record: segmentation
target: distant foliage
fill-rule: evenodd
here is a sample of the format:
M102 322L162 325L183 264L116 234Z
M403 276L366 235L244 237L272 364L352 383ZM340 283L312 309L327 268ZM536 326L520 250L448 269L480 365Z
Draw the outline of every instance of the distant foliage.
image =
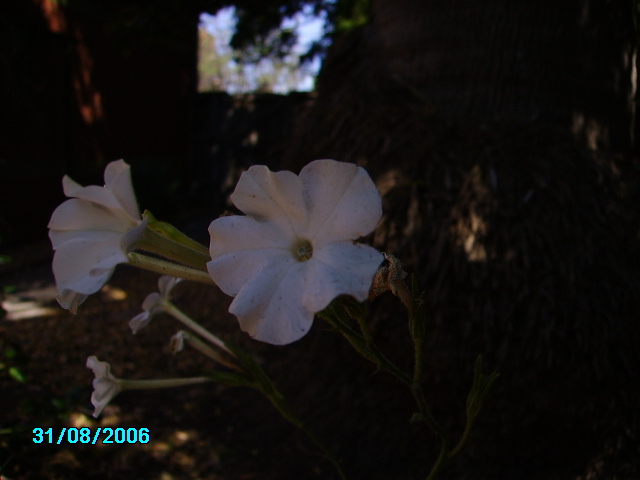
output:
M202 26L199 30L199 45L198 68L199 74L198 91L225 91L232 93L260 92L265 93L283 93L300 89L304 83L312 85L314 75L308 65L301 65L299 56L293 52L285 56L260 55L258 47L249 47L253 52L254 62L242 61L237 59L250 53L234 51L229 45L229 40L232 32L219 29L212 33Z

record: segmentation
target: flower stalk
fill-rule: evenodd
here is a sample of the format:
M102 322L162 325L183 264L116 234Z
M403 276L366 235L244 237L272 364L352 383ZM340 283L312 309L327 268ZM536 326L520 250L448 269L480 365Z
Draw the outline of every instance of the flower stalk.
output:
M111 372L111 367L109 363L100 361L96 356L89 356L85 365L92 370L94 374L93 386L94 390L91 396L91 401L95 409L93 415L96 419L109 402L123 390L130 390L153 389L176 387L198 384L212 381L212 379L207 377L176 378L166 379L136 380L125 380L115 377Z
M215 284L210 276L204 271L158 258L136 252L130 252L128 255L129 265L163 275L168 275L188 280L209 284Z
M278 391L276 395L270 395L264 394L268 397L272 404L285 419L293 425L305 433L322 451L327 460L332 463L342 480L348 480L339 460L334 455L329 448L312 429L305 424L293 411L280 393Z
M208 341L213 345L224 351L234 357L236 356L226 345L223 341L192 319L178 308L171 302L165 299L162 302L164 311L172 316L184 325Z
M185 342L198 351L218 363L237 372L243 372L243 369L233 362L227 359L216 350L212 348L198 337L182 330L172 337L171 345L174 353L181 351ZM231 353L227 348L227 352Z
M236 354L238 359L242 364L251 383L245 384L264 395L282 416L286 420L294 426L302 431L323 453L325 457L334 467L342 480L347 480L347 477L340 462L332 452L330 448L322 441L317 433L312 429L296 414L283 395L277 388L270 378L258 364L255 359L241 350L236 349Z
M497 377L495 373L485 377L482 372L482 357L477 358L474 380L467 401L467 421L460 439L452 450L448 433L435 419L428 406L422 386L422 370L426 321L422 304L422 297L414 280L412 284L411 294L406 285L399 262L393 257L385 254L385 258L394 263L381 268L383 274L374 286L377 290L373 298L384 291L389 290L400 298L408 313L408 327L414 348L414 367L412 375L406 373L387 358L377 347L368 325L363 307L348 297L339 297L318 315L326 320L347 339L356 351L375 364L379 370L388 372L409 388L419 411L413 415L412 421L424 422L430 430L440 438L440 451L426 479L435 480L444 464L460 452L467 440L473 424L484 399ZM357 323L360 332L356 331L346 319L345 314Z
M207 377L191 377L187 378L179 378L157 379L133 380L120 380L121 390L134 390L157 389L179 387L209 382L212 380Z

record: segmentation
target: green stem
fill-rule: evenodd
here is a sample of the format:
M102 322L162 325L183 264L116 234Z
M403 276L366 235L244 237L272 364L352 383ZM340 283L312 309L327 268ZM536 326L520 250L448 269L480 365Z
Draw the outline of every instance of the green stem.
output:
M428 480L434 480L445 462L449 457L449 442L447 434L434 418L427 404L421 384L423 340L421 335L416 335L416 309L410 309L410 327L414 343L415 357L413 377L409 376L390 361L386 357L378 348L374 341L364 315L356 310L345 308L349 315L358 322L362 335L358 334L342 320L341 315L336 309L336 305L332 303L320 314L325 318L339 331L345 336L358 352L377 365L380 370L385 370L409 387L419 410L421 418L427 425L441 440L441 447L439 455L428 476Z
M436 420L428 407L422 386L422 376L424 345L424 324L423 311L420 303L416 299L416 284L412 284L411 304L407 307L409 316L409 328L414 347L414 366L412 388L412 393L421 412L422 418L431 430L439 436L441 443L439 454L426 479L431 480L435 479L443 465L452 456L449 452L449 441L448 434Z
M411 389L413 385L411 377L404 372L389 360L387 358L378 348L373 339L367 322L364 316L358 315L357 320L363 335L363 337L366 343L366 347L371 353L378 368L385 370L402 382L407 384Z
M183 340L188 342L192 347L213 360L230 369L243 373L243 369L231 361L227 359L216 350L212 348L198 337L185 331L178 332L182 335ZM224 350L228 352L230 350Z
M160 379L138 380L124 380L120 379L119 382L121 390L130 390L153 389L168 388L184 386L209 382L213 380L207 377L192 377L190 378L180 378Z
M441 468L449 457L448 456L448 443L446 439L442 438L441 441L441 446L440 450L439 455L431 470L426 478L428 480L432 480L436 479L439 472Z
M447 454L449 459L453 457L459 453L465 444L468 438L472 428L474 421L468 417L465 426L463 433L459 441L455 447Z
M377 363L375 359L367 349L365 340L360 334L355 331L341 319L335 308L335 306L332 302L325 310L317 313L317 315L329 322L335 329L343 335L348 342L352 345L355 350L366 358L374 363Z
M128 253L129 263L134 266L163 275L168 275L198 282L210 284L215 284L206 271L193 268L135 252Z
M260 388L260 391L267 397L282 416L293 425L303 431L323 452L327 459L331 462L338 472L342 480L347 480L346 475L340 463L330 450L313 430L306 425L292 410L278 390L271 384L267 390Z
M168 300L164 300L163 305L164 311L169 314L199 335L207 340L212 344L228 353L229 354L235 357L236 355L227 347L223 341L196 322L178 308L171 302Z
M423 353L424 341L422 337L416 335L412 335L413 339L414 347L414 369L413 380L414 384L420 384L422 377ZM412 328L415 329L415 323L416 319L412 318L410 321Z

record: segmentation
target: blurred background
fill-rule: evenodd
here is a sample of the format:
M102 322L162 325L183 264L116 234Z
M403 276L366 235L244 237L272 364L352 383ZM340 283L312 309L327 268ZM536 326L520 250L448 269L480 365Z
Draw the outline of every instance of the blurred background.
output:
M21 204L20 210L3 208L0 229L6 246L42 237L49 210L61 199L59 182L50 181L66 173L81 183L97 180L106 163L116 158L125 158L141 181L138 193L143 204L154 204L161 213L170 215L198 205L214 211L220 207L220 190L231 163L243 168L254 163L270 163L281 157L292 126L294 112L308 101L319 68L320 54L313 53L301 64L301 57L324 41L325 15L302 3L288 6L288 21L278 5L248 6L260 11L239 11L245 18L238 24L247 31L236 34L237 16L235 6L221 2L116 3L60 1L8 1L2 6L2 111L3 119L1 171L4 206L10 198ZM29 184L43 188L37 196L24 187ZM265 45L249 44L262 38Z
M65 173L81 184L101 184L104 165L122 157L130 164L140 207L183 227L206 243L206 225L227 207L227 198L241 172L254 163L297 171L312 159L330 158L357 163L369 171L383 195L385 216L370 241L377 247L400 258L423 286L430 321L425 379L434 411L454 433L462 427L465 396L475 357L483 353L488 369L502 374L466 450L443 473L443 479L640 479L640 227L637 97L638 2L634 0L499 1L381 0L110 0L4 0L0 8L0 248L5 296L19 294L23 274L42 279L39 288L51 288L46 224L52 211L63 199L60 179ZM421 479L437 450L435 440L408 425L410 403L389 379L381 379L320 325L299 343L281 350L251 345L272 362L273 374L299 396L299 408L319 425L357 479ZM214 423L228 436L215 440L216 461L191 446L185 451L205 467L189 468L157 455L145 478L332 478L332 472L283 426L277 427L278 441L263 442L269 430L237 437L217 412ZM66 399L60 426L87 405L79 372L53 381L34 359L45 361L51 353L33 338L33 327L6 318L0 322L0 386L23 400L36 392ZM24 433L33 422L18 401L0 410L0 474L5 461L8 475L26 475ZM381 299L371 312L375 335L400 363L409 345L392 299ZM111 472L95 453L95 478L140 478L141 473L122 457ZM239 423L255 399L217 392L221 403ZM56 458L60 478L86 478L82 459ZM60 312L53 318L30 317L44 331L79 324ZM130 307L114 306L123 318L137 310L146 290L136 284ZM167 414L166 439L177 433L179 422L198 424L188 413L171 423ZM102 291L102 299L115 299L132 281L116 276L123 289ZM312 403L332 391L339 399L313 410ZM44 478L47 452L29 478ZM84 342L105 337L105 331L84 331ZM38 305L53 309L51 290ZM185 443L167 441L174 454ZM60 352L61 364L72 365L72 360ZM138 423L153 419L138 411ZM75 360L83 371L83 350ZM118 354L134 341L128 336ZM287 450L283 437L298 447ZM36 342L39 354L27 354ZM251 422L264 420L254 411ZM209 299L204 293L191 304ZM43 419L53 425L51 411Z

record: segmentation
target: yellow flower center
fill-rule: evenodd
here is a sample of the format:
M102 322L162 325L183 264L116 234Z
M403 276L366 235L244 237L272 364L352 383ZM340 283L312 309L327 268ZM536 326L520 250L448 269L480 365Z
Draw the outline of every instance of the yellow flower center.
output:
M313 250L311 243L305 239L299 239L293 244L292 251L295 259L301 262L309 260L312 256Z

